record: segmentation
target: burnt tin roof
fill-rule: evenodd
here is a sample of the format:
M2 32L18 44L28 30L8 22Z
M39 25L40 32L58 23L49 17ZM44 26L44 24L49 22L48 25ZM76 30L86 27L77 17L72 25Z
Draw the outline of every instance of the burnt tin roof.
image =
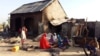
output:
M10 13L13 14L26 13L31 13L41 11L51 3L52 3L52 0L49 0L45 1L40 1L31 3L25 4L18 8L12 12Z

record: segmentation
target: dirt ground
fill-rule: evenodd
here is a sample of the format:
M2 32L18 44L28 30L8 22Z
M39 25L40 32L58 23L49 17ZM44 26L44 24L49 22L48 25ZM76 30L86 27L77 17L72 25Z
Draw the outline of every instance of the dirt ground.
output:
M17 52L8 51L8 48L6 47L1 48L0 46L0 56L50 56L50 53L49 52L39 51L26 51L20 50ZM60 56L85 56L84 53L85 52L74 50L76 51L70 51L60 52ZM79 49L78 48L78 50L79 50Z
M42 50L37 49L29 51L21 50L20 50L16 52L11 51L8 49L12 49L13 46L18 45L20 46L20 43L13 44L5 43L0 43L0 56L51 56L50 53L51 52L47 52ZM85 56L83 49L78 47L69 47L71 48L64 50L66 51L60 51L60 56ZM38 46L39 44L39 42L34 42L31 40L29 40L25 43L30 43L30 44Z

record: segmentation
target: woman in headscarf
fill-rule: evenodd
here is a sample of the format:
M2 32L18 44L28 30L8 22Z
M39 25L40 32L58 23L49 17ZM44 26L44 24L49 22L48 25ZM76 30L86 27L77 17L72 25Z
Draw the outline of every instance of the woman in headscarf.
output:
M59 34L57 35L58 41L58 47L61 48L62 48L63 44L63 40Z
M44 33L41 38L40 41L40 48L43 49L49 49L51 47L49 42L46 37L46 33Z

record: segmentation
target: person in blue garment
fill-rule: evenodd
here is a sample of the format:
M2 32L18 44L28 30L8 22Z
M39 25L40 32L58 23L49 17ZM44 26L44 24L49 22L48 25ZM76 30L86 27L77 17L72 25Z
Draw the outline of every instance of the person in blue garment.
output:
M63 44L63 40L60 35L60 34L57 35L58 41L58 47L61 48L62 48Z

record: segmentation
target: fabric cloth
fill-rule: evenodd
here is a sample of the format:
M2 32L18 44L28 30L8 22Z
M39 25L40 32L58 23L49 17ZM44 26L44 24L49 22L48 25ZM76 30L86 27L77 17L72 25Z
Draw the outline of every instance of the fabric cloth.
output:
M21 40L22 48L24 45L24 43L26 39L26 34L24 30L22 30L21 33Z
M89 50L93 50L95 53L96 51L95 47L87 45L86 48Z
M51 47L48 40L46 38L46 33L44 33L41 38L40 41L40 48L43 49L47 49Z
M67 37L66 39L64 36L63 41L63 45L65 46L69 46L69 42Z
M57 42L58 41L57 36L56 32L55 34L54 32L53 38L54 42Z
M93 56L97 56L96 48L94 46L86 45L86 48L90 51L90 55Z
M58 41L58 47L60 47L61 48L63 44L63 41L60 35L59 34L57 35Z
M97 56L100 56L100 49L98 48L96 48L96 52Z
M47 35L47 39L50 40L52 33L48 33Z
M49 40L52 45L54 42L53 36L52 34L50 39L51 40Z
M21 34L21 38L24 39L26 39L26 34L24 30L22 30Z

